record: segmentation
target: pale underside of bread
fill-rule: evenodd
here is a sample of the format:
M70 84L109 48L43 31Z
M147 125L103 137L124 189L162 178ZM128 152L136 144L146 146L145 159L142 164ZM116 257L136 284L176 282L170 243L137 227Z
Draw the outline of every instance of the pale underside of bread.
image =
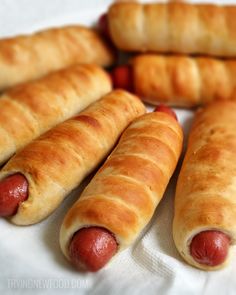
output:
M236 15L236 7L228 5L227 6L210 4L194 4L178 2L144 4L126 1L112 4L108 12L109 29L112 41L118 48L126 51L147 52L162 52L202 54L230 57L236 56L236 25L235 21Z
M24 82L39 78L51 72L77 64L82 63L93 63L102 66L110 66L114 61L114 55L112 50L102 38L95 30L81 26L69 26L65 27L49 29L31 35L19 36L0 40L0 90Z
M1 116L0 117L0 163L4 162L18 150L23 147L32 140L48 130L57 124L67 119L83 109L93 102L99 99L111 90L111 82L106 72L98 66L94 65L77 65L51 74L39 80L20 85L13 88L1 96L0 103Z
M233 99L236 91L236 60L224 60L207 57L195 57L176 55L167 56L154 54L144 54L134 57L130 62L133 72L134 92L147 102L156 105L159 103L164 103L172 106L193 107L206 104L212 101L221 99L228 100Z
M181 151L182 143L182 131L178 123L171 117L164 113L149 113L135 120L124 132L118 144L103 166L99 170L95 176L77 201L68 212L61 227L60 242L63 253L69 258L68 253L68 247L72 237L78 230L84 227L99 226L107 229L114 235L118 243L120 251L129 246L137 237L140 232L150 220L158 203L161 199L168 183L175 168Z
M80 184L80 183L103 159L109 152L116 142L119 136L124 129L132 120L145 112L145 108L141 101L136 97L124 91L117 90L112 92L90 106L78 115L58 125L31 143L14 156L5 166L0 173L0 179L15 173L21 173L27 178L29 185L29 190L28 199L20 204L16 214L10 218L10 221L19 225L26 225L35 223L40 221L46 217L57 208L70 191Z
M185 260L192 265L205 270L214 270L222 268L228 263L231 254L232 248L236 241L236 201L235 197L236 191L236 137L235 133L236 119L236 102L226 101L219 101L211 104L197 113L190 133L187 150L181 170L178 179L175 200L175 213L173 225L173 234L175 243L178 250ZM216 230L227 234L231 240L231 245L228 257L225 262L215 267L207 266L196 262L191 256L189 246L193 237L198 233L207 230Z

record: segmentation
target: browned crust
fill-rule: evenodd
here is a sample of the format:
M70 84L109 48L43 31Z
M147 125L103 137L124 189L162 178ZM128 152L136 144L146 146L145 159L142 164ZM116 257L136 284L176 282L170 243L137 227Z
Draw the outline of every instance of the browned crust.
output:
M194 107L205 104L211 101L220 99L227 100L232 99L235 92L236 82L236 61L232 60L223 60L206 57L192 57L176 55L172 55L168 56L151 54L143 54L135 57L130 61L133 69L133 77L135 93L141 97L145 101L152 104L165 103L170 105L186 107Z
M81 63L93 63L102 66L110 66L114 61L114 53L108 45L96 31L82 26L69 26L65 27L49 29L26 36L19 36L0 40L0 66L1 70L0 75L0 90L22 82L33 80L51 72L57 70Z
M97 100L111 90L111 82L109 77L103 69L95 65L77 65L51 74L39 80L20 85L13 88L3 95L0 100L0 108L1 112L0 121L0 137L6 138L8 143L0 146L0 163L6 161L12 154L38 136L59 123L67 119L83 109L93 102Z
M236 119L235 115L236 109L236 103L229 101L219 101L211 104L197 112L190 134L187 150L179 176L177 184L175 200L175 214L173 228L174 239L178 250L183 257L189 263L199 268L207 270L212 270L222 268L226 265L229 259L223 263L215 267L198 264L191 256L189 250L189 246L194 235L202 231L212 229L226 233L231 239L231 243L235 245L236 237L236 204L235 200L236 188L235 172L236 170L236 138L235 133Z
M20 225L29 225L40 221L45 218L60 205L62 201L68 194L73 189L100 163L109 152L116 142L121 133L132 120L145 112L145 108L141 101L134 96L124 91L117 90L108 94L78 115L56 126L32 142L16 154L4 167L0 174L0 179L15 172L19 172L25 176L29 183L29 196L27 200L21 203L16 214L9 219L14 223Z
M156 52L163 52L204 54L220 56L232 57L236 55L236 7L228 5L200 4L194 4L178 2L143 4L129 1L116 3L111 5L108 13L109 27L112 39L116 46L120 49L129 51Z
M68 246L72 237L76 231L83 227L92 226L100 226L105 228L114 234L119 244L119 250L123 249L131 244L151 218L157 205L161 199L179 158L182 146L182 131L177 121L170 116L161 112L157 113L149 113L135 120L125 131L115 149L100 169L77 201L68 212L63 222L60 241L63 252L67 256ZM159 127L162 129L159 134Z

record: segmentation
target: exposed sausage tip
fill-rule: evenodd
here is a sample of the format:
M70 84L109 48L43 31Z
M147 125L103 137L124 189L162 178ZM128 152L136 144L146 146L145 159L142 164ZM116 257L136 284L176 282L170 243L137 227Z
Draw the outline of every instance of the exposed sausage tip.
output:
M75 267L79 269L79 270L84 269L94 272L102 268L112 257L117 251L118 246L116 241L112 234L107 230L103 228L99 227L89 227L80 229L73 237L69 246L69 254L71 261Z
M101 15L98 21L98 27L100 31L104 36L105 37L109 39L110 39L110 35L109 30L108 21L107 14L105 13Z
M5 217L14 215L17 211L19 204L24 201L28 198L28 182L24 175L20 174L21 173L18 173L11 175L0 181L0 216Z
M163 112L168 114L178 121L178 119L176 113L169 107L163 104L161 104L157 106L154 110L154 112Z
M219 231L213 230L204 231L196 235L192 240L190 247L190 252L195 261L201 264L212 266L217 266L223 263L227 257L230 244L230 238L224 233Z
M133 82L132 67L128 65L124 65L122 66L118 66L113 69L110 75L111 75L112 80L114 89L115 88L120 88L128 91L133 92Z

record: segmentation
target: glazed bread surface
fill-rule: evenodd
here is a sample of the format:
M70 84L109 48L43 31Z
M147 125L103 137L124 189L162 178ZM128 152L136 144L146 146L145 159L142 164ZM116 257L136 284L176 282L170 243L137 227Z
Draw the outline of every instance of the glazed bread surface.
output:
M15 152L23 147L32 140L48 130L57 124L67 119L83 109L93 102L99 99L111 90L111 82L106 72L98 66L94 65L77 65L51 74L39 80L20 85L13 88L1 96L0 101L0 108L1 112L0 121L0 163L4 162L12 156Z
M164 113L149 113L136 119L125 131L115 149L86 188L78 200L67 213L62 225L60 235L60 242L62 250L69 260L68 247L73 236L79 229L91 226L97 226L105 228L113 234L118 244L119 251L127 247L136 239L140 232L150 220L158 203L161 199L178 161L182 146L182 129L175 119Z
M111 5L108 14L108 22L111 39L118 48L127 51L172 52L190 54L204 54L218 56L232 57L236 56L236 6L207 4L194 4L178 2L143 4L129 1L127 2L119 2Z
M173 226L173 234L175 243L179 252L188 263L196 267L206 270L213 270L224 267L229 260L230 254L224 263L214 267L197 263L190 254L190 245L193 237L200 232L208 230L215 230L220 231L228 235L231 240L231 245L234 245L236 241L236 197L236 135L235 131L236 121L236 102L226 101L219 101L209 105L204 109L200 109L197 113L190 134L186 153L178 179L175 198L175 212Z
M134 92L141 97L146 102L156 105L159 103L163 103L174 106L187 107L194 107L208 103L213 100L224 99L224 100L233 99L236 92L236 60L231 59L225 60L207 57L195 57L176 55L169 55L169 56L154 54L142 54L135 57L130 60L133 76Z
M131 121L145 112L145 108L141 101L136 97L124 91L117 90L108 94L101 99L90 106L78 115L58 125L29 144L12 158L4 167L0 173L0 180L15 173L20 173L24 175L28 181L29 187L28 199L20 204L16 214L10 218L10 221L19 225L29 225L40 221L45 218L57 208L70 191L80 184L81 181L104 159L116 142L121 133Z
M93 63L102 66L110 66L114 61L114 55L111 49L97 32L93 29L87 28L83 26L67 26L65 27L48 29L29 35L19 36L0 40L0 91L6 88L20 83L25 82L39 78L51 72L77 64L82 63Z

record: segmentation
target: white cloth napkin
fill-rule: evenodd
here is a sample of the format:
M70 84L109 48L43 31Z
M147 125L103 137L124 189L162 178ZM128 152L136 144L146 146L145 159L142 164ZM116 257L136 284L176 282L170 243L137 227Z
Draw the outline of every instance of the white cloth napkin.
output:
M63 256L59 248L58 237L60 225L65 214L77 198L85 183L77 190L73 192L54 214L39 224L27 227L17 227L2 219L0 221L0 294L102 294L127 295L146 294L150 295L163 294L216 294L236 294L236 281L235 277L236 263L236 254L228 267L221 271L209 272L200 271L186 264L179 255L174 245L172 236L173 203L176 175L172 180L166 192L151 221L142 233L133 246L116 256L109 265L97 273L80 273L74 270ZM112 1L106 0L66 0L43 0L39 1L25 0L0 0L0 37L9 36L21 33L27 33L46 27L72 23L93 24ZM177 110L178 116L187 136L192 116L192 111Z

